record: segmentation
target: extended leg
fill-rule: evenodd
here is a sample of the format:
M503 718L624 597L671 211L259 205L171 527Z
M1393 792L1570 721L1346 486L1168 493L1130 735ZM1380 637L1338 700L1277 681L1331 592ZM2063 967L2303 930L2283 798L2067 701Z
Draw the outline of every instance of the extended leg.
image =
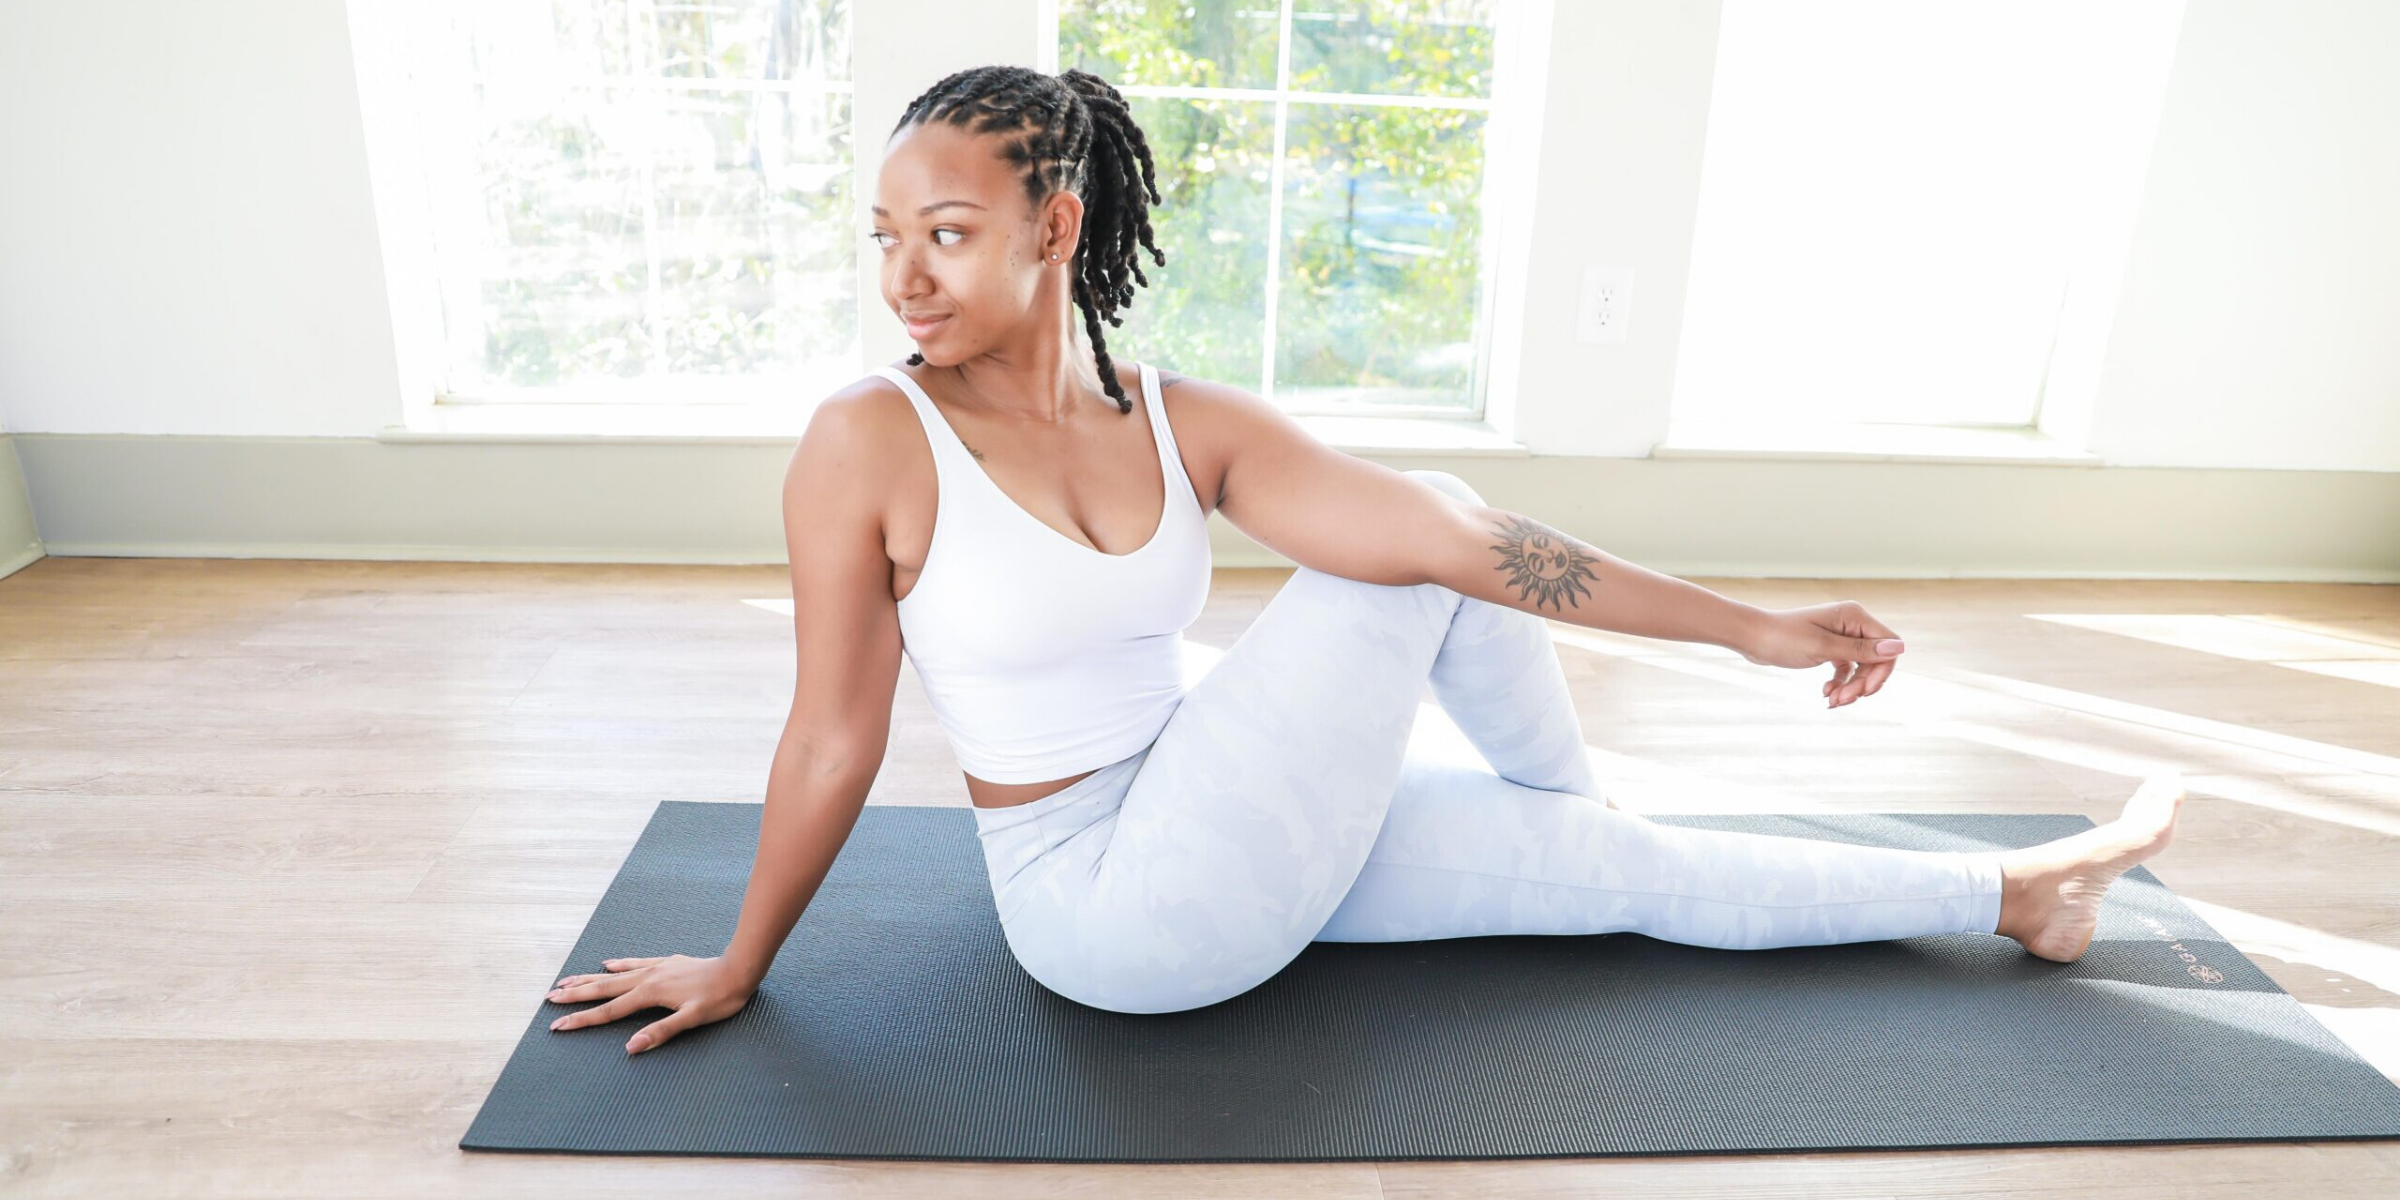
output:
M1950 932L1995 932L2002 889L1998 854L1926 852L1662 825L1580 801L1600 795L1546 620L1526 611L1464 596L1429 676L1438 700L1493 768L1493 773L1408 756L1368 862L1316 939L1324 941L1392 941L1512 933L1560 934L1631 931L1681 943L1741 949L1875 940ZM1411 471L1466 504L1484 501L1453 474Z
M1337 942L1402 941L1497 934L1568 934L1631 931L1667 941L1728 949L1754 949L1879 940L1955 932L1996 932L2002 895L1998 852L1932 852L1666 825L1554 792L1529 788L1472 767L1412 760L1407 764L1367 864L1316 940Z

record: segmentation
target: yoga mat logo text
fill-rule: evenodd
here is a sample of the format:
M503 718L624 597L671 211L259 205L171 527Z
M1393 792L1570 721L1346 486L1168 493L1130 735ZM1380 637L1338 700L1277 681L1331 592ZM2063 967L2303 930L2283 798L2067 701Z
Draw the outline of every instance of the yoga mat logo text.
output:
M2157 936L2169 942L2170 946L2185 963L2187 972L2200 981L2212 984L2221 983L2225 977L2222 972L2202 962L2191 952L2157 919L2145 915L2139 918Z

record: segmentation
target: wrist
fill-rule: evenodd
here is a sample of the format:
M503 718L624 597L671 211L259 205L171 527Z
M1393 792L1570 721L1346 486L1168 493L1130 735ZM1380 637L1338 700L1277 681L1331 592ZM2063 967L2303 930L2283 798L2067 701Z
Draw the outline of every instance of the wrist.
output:
M751 956L745 956L729 949L719 957L726 971L732 974L739 983L754 991L762 984L772 960L761 961Z
M1728 639L1720 643L1724 647L1746 655L1763 644L1767 630L1775 619L1775 611L1759 606L1734 600L1734 618L1729 628Z

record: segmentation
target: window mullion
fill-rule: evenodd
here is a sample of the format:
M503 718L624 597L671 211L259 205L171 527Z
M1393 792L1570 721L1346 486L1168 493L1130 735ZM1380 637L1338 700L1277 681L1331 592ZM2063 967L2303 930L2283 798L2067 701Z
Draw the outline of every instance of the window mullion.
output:
M645 329L649 352L642 376L656 375L665 347L663 289L658 233L657 183L653 167L656 136L661 122L657 107L665 102L666 87L655 89L644 88L637 94L644 95L637 167L637 178L642 204L646 270ZM650 0L636 0L627 7L629 53L636 58L637 74L647 78L658 66L648 53L656 34L656 16ZM641 19L651 34L644 39L631 23Z
M1281 235L1284 189L1284 167L1289 100L1293 0L1281 0L1280 7L1270 177L1270 186L1262 367L1262 376L1258 394L1271 402L1277 402L1274 388L1280 283Z

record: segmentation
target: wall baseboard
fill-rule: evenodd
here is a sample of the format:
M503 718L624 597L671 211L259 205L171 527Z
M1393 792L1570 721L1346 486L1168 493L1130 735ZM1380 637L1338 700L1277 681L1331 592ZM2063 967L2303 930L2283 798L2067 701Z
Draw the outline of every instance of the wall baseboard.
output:
M0 558L0 579L4 579L46 556L43 547L37 543Z
M1528 515L1647 568L1681 577L2157 579L2400 583L2400 473L1898 462L1580 457L1449 458L1414 454L1386 465L1451 471L1494 506ZM39 551L52 555L618 563L767 564L785 561L778 499L790 448L773 445L390 444L367 438L91 435L13 434L34 505L47 516ZM1212 547L1218 567L1289 567L1291 563L1212 516Z
M0 433L0 579L4 579L45 556L34 517L30 491L21 467L14 434Z

